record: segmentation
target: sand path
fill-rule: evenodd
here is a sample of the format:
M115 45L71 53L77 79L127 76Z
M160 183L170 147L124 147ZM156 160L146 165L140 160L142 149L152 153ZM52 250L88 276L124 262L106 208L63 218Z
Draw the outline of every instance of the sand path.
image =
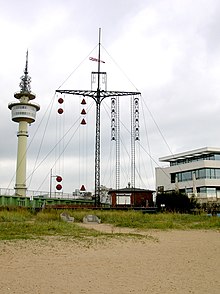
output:
M146 231L142 234L150 234L153 238L141 240L128 239L124 240L118 239L109 240L103 243L94 241L92 245L86 244L78 244L69 240L60 240L53 238L39 241L34 240L10 242L0 241L0 293L4 294L11 293L22 294L26 293L30 294L94 293L106 294L111 293L119 294L136 293L140 294L145 293L207 293L214 294L220 293L220 233L216 231ZM119 232L141 233L139 230L117 229L109 225L95 225L94 228L112 233ZM91 228L93 225L83 225Z

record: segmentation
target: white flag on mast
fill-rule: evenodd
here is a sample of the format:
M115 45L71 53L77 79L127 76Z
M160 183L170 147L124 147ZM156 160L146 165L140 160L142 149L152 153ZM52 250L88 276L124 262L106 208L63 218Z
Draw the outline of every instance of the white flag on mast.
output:
M106 62L93 57L89 57L89 60L99 62L104 63Z

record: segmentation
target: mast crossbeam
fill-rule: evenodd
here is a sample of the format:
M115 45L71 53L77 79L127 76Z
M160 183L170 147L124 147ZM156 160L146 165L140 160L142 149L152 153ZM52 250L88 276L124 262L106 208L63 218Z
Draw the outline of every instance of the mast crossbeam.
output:
M98 98L100 98L102 102L102 100L108 97L123 96L130 96L139 95L142 93L138 92L134 92L118 91L107 91L101 90L98 94L96 89L96 91L86 90L56 90L57 93L64 94L68 94L90 97L94 99L95 100Z

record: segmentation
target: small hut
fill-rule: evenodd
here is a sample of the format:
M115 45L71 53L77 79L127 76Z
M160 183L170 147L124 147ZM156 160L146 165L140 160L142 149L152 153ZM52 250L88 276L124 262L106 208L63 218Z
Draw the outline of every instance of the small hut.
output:
M109 190L108 194L110 195L111 203L112 207L146 207L152 207L153 205L153 193L156 191L150 190L137 188L129 187L125 187L127 188L117 189L113 189Z

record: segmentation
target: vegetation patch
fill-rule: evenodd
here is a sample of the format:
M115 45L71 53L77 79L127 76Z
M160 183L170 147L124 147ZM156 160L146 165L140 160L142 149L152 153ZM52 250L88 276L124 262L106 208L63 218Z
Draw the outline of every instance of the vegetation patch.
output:
M27 210L25 209L18 209L16 210L9 210L11 211L5 210L1 210L0 213L0 223L5 222L21 222L25 221L30 220L33 218L33 214Z
M212 229L220 229L220 218L215 216L209 216L205 213L197 215L176 213L167 213L147 214L143 214L142 212L130 210L131 211L106 211L98 210L94 212L100 219L102 223L107 223L119 227L125 227L141 229L156 229L163 230L176 229L180 230L197 229L205 230ZM68 213L75 218L76 222L81 222L84 216L91 213L91 211L69 211Z
M108 234L91 229L83 228L74 223L63 222L60 218L60 211L53 210L36 213L32 213L27 210L8 211L3 209L0 213L0 240L33 239L37 239L52 236L66 238L70 238L76 240L84 240L94 238L98 239L126 237L131 238L146 238L148 237L138 233L132 234L123 233L117 234ZM95 214L101 219L102 223L106 223L116 227L123 227L140 229L145 230L149 230L153 229L164 230L176 229L181 230L198 229L207 230L211 229L218 230L220 229L220 218L216 216L209 216L205 214L197 215L170 213L146 214L135 211L104 211L100 210L94 211L88 210L73 210L68 212L69 215L74 217L76 222L82 222L84 216L88 214Z

